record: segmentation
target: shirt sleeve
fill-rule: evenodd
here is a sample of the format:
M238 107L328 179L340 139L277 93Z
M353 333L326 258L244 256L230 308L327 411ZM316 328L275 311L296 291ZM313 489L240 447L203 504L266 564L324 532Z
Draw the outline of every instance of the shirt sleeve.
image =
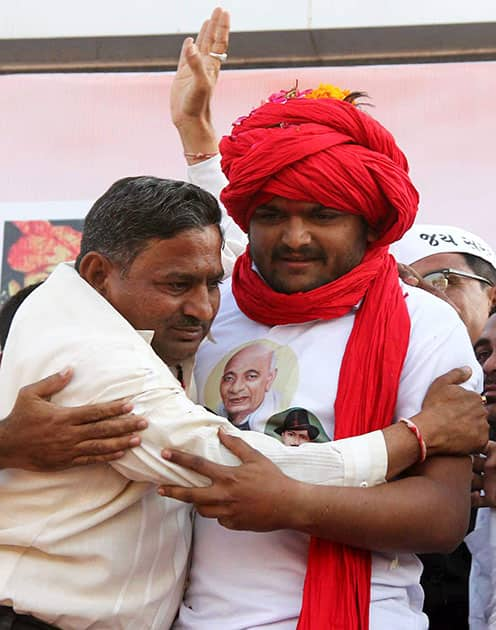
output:
M222 214L222 220L221 224L224 236L225 242L222 254L222 258L226 278L231 275L235 260L245 250L247 243L247 236L227 213L225 208L220 201L220 192L227 185L227 180L222 172L220 165L220 154L209 159L193 165L188 166L188 178L190 182L206 190L216 197L221 208Z
M414 300L415 306L410 309L411 323L410 343L401 377L396 412L396 417L411 417L421 410L423 400L428 389L434 379L454 368L469 366L472 370L472 375L463 385L466 389L482 392L483 382L482 370L476 359L465 325L451 306L423 290L403 285L404 289L411 295L406 298L408 302Z
M150 426L141 433L141 445L127 452L121 459L111 463L113 467L129 479L157 483L170 483L188 486L206 486L210 482L199 474L162 459L161 450L166 447L180 449L224 465L236 466L240 461L220 443L217 432L221 426L227 433L239 437L273 461L285 474L298 480L316 484L333 485L373 485L384 482L387 468L387 451L383 434L379 431L363 436L321 444L306 444L296 448L286 446L272 437L256 432L239 431L226 419L216 415L189 400L181 386L166 366L151 358L152 350L143 352L135 348L117 347L110 345L99 349L100 356L105 356L105 361L95 362L92 352L76 366L76 379L69 386L88 388L87 384L78 384L77 374L90 374L95 394L92 403L126 397L131 397L135 413L146 417Z

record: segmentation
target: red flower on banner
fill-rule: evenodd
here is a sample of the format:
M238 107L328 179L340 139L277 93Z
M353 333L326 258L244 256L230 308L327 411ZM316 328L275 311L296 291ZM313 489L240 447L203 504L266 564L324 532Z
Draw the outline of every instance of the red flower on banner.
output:
M12 269L25 274L25 285L44 279L58 263L76 259L79 252L81 237L81 233L72 227L65 225L56 226L47 221L18 221L14 223L22 235L10 248L8 253L7 262Z

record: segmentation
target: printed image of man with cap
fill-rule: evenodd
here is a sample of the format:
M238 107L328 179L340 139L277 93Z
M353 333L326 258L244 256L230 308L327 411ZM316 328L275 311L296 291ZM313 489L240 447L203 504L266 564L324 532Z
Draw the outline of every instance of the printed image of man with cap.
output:
M274 431L281 436L281 441L287 446L300 446L301 444L315 440L318 436L320 432L318 428L310 423L308 412L302 408L292 408L287 414L282 425Z
M472 344L478 339L493 307L496 303L496 256L491 246L478 236L464 229L446 225L415 224L401 239L391 247L391 251L399 262L410 266L427 282L443 292L458 312L467 327Z

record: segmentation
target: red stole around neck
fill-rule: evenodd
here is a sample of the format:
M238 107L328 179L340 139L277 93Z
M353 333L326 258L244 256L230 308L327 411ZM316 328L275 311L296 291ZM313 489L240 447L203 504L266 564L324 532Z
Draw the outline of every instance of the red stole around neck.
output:
M335 423L334 440L371 432L389 426L393 419L400 377L408 346L410 331L410 320L398 279L397 264L383 247L369 250L360 264L345 275L335 281L310 291L288 295L272 290L252 267L252 261L248 250L236 261L232 282L233 293L240 310L252 320L271 326L294 323L303 323L318 319L328 320L343 316L362 300L346 348L341 367L335 404ZM368 630L369 620L371 565L371 552L312 537L310 547L298 630Z

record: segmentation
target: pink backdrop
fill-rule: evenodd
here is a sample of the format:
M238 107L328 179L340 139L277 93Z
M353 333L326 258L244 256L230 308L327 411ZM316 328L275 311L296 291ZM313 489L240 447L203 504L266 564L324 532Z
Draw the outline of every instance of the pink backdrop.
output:
M183 179L185 172L179 143L168 115L168 93L172 74L118 74L16 75L0 77L0 219L63 218L83 216L90 203L116 179L128 175L149 174ZM291 87L298 78L301 89L330 81L343 87L367 91L373 99L372 114L393 131L409 158L413 179L421 193L421 221L454 223L483 235L496 248L495 168L496 117L493 110L496 97L496 62L474 63L236 71L224 71L214 103L217 129L222 133L229 130L230 122L256 105L271 92Z

